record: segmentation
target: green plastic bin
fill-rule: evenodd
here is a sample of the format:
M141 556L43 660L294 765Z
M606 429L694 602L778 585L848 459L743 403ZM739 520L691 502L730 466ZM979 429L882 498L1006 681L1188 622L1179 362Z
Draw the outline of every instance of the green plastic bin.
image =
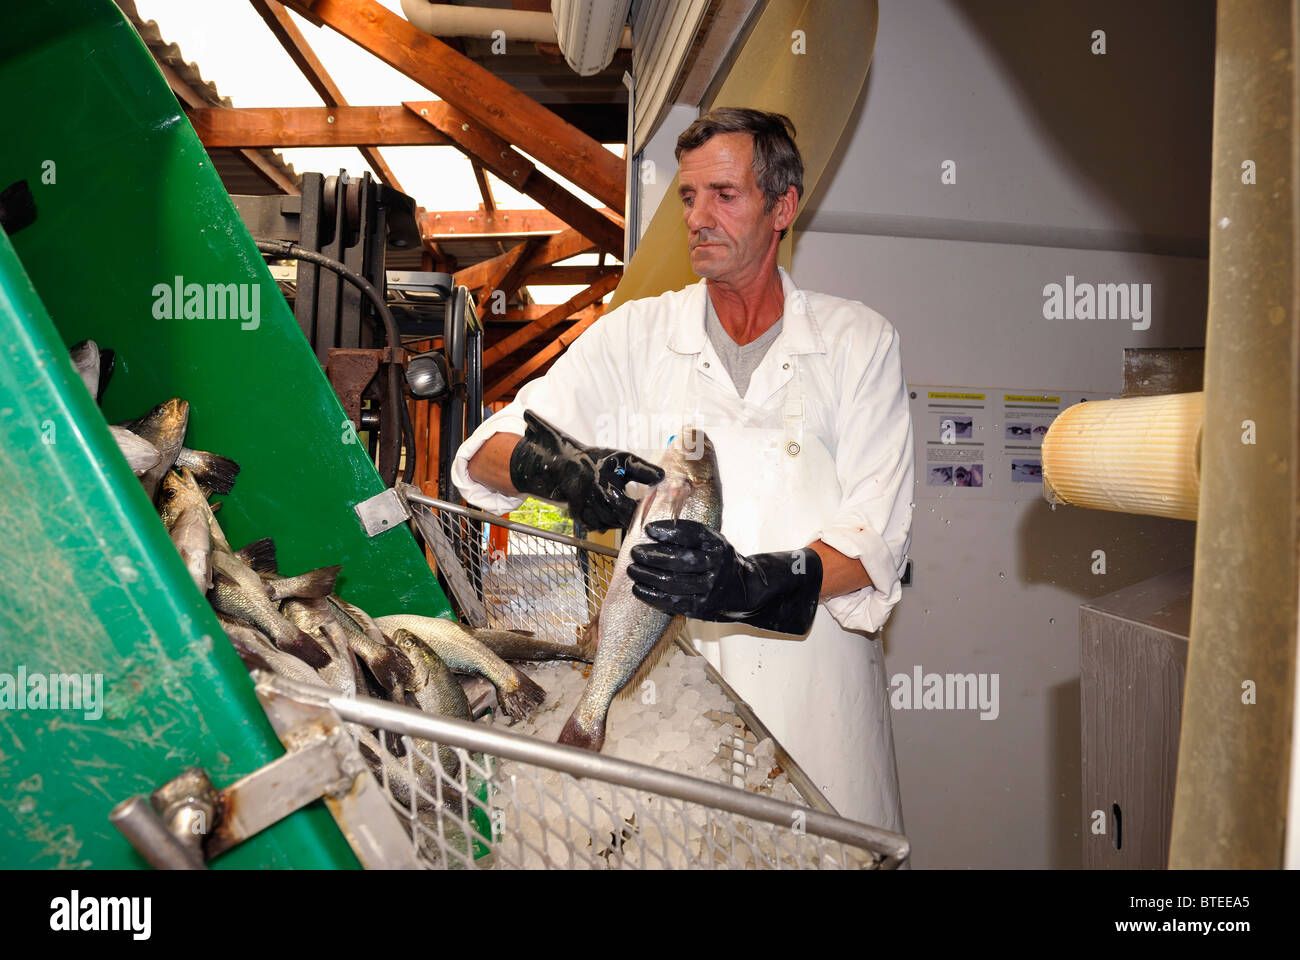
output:
M272 535L285 572L342 563L339 593L376 615L400 611L447 617L449 606L407 529L367 539L351 508L384 488L379 475L347 428L346 417L186 118L141 40L110 0L35 0L10 9L0 41L0 88L5 126L0 142L0 187L25 178L35 195L37 220L0 243L0 682L13 690L20 673L102 676L102 717L68 709L0 708L0 867L143 867L144 862L108 822L110 808L131 794L149 791L191 764L204 767L220 787L283 753L241 663L180 561L144 492L119 453L104 423L132 418L173 395L192 404L188 445L235 457L244 469L218 517L234 545ZM218 867L356 867L356 860L319 800L214 862ZM158 319L156 286L183 283L255 284L261 308L256 322L205 317ZM99 411L71 366L65 348L86 337L117 351L118 365Z

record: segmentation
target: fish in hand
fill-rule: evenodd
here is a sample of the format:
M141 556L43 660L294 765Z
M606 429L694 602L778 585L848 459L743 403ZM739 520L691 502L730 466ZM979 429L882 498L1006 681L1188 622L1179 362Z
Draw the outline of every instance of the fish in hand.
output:
M628 574L633 546L653 541L644 531L646 524L659 520L694 520L714 530L721 528L722 498L716 453L704 431L687 428L676 438L662 465L666 476L643 497L623 542L597 621L597 651L588 682L578 703L558 738L559 743L599 751L605 742L608 711L615 696L624 691L632 691L657 662L683 619L648 605L633 594L633 582Z

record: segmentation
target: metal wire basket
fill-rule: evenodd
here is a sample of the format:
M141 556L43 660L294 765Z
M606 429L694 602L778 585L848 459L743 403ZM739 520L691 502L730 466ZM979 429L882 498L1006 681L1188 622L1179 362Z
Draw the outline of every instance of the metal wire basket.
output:
M893 868L909 855L906 837L839 817L798 765L773 739L770 746L778 769L791 786L786 801L769 796L771 780L754 783L759 743L772 739L760 720L681 635L676 642L726 695L732 709L710 713L721 743L710 780L472 723L432 716L415 709L298 686L279 678L264 678L258 686L333 709L355 736L401 823L417 864L442 868ZM414 488L400 484L397 491L433 554L460 618L472 626L531 630L541 639L572 644L599 609L618 551L604 545L523 524L424 496Z

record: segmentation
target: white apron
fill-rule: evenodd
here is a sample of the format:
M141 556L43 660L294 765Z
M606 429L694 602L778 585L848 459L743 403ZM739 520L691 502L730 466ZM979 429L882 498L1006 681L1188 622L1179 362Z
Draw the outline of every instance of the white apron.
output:
M770 633L742 624L687 621L687 635L744 700L842 816L902 834L903 826L882 643L861 633L845 631L821 603L807 638ZM740 554L792 551L807 546L832 518L842 498L833 458L817 436L803 431L803 401L796 357L791 357L796 372L788 386L781 426L746 425L754 410L742 403L740 416L725 414L716 403L701 403L693 362L686 396L695 398L694 409L684 413L683 423L703 427L715 447L723 486L723 534Z

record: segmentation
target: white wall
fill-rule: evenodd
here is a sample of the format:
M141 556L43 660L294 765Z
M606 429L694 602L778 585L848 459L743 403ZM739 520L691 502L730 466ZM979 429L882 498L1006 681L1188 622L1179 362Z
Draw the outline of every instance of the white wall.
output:
M861 300L886 315L900 332L908 383L1120 392L1124 346L1204 346L1214 5L1206 0L1103 1L1077 5L944 0L881 0L879 33L866 89L836 159L799 220L793 274L802 286ZM1078 605L1083 601L1191 562L1195 528L1191 523L1062 508L1052 512L1041 499L961 501L917 499L913 530L914 581L884 632L890 672L998 672L1001 715L985 722L970 712L898 711L894 719L906 824L917 866L1077 866L1080 862ZM1044 321L1042 287L1070 275L1092 282L1151 282L1154 307L1150 330L1135 333L1125 321ZM666 126L646 149L658 159L660 183L672 178L672 141L694 114ZM1106 30L1107 55L1090 55L1091 31ZM1095 548L1107 551L1107 575L1089 572ZM956 162L957 184L939 183L944 160Z

